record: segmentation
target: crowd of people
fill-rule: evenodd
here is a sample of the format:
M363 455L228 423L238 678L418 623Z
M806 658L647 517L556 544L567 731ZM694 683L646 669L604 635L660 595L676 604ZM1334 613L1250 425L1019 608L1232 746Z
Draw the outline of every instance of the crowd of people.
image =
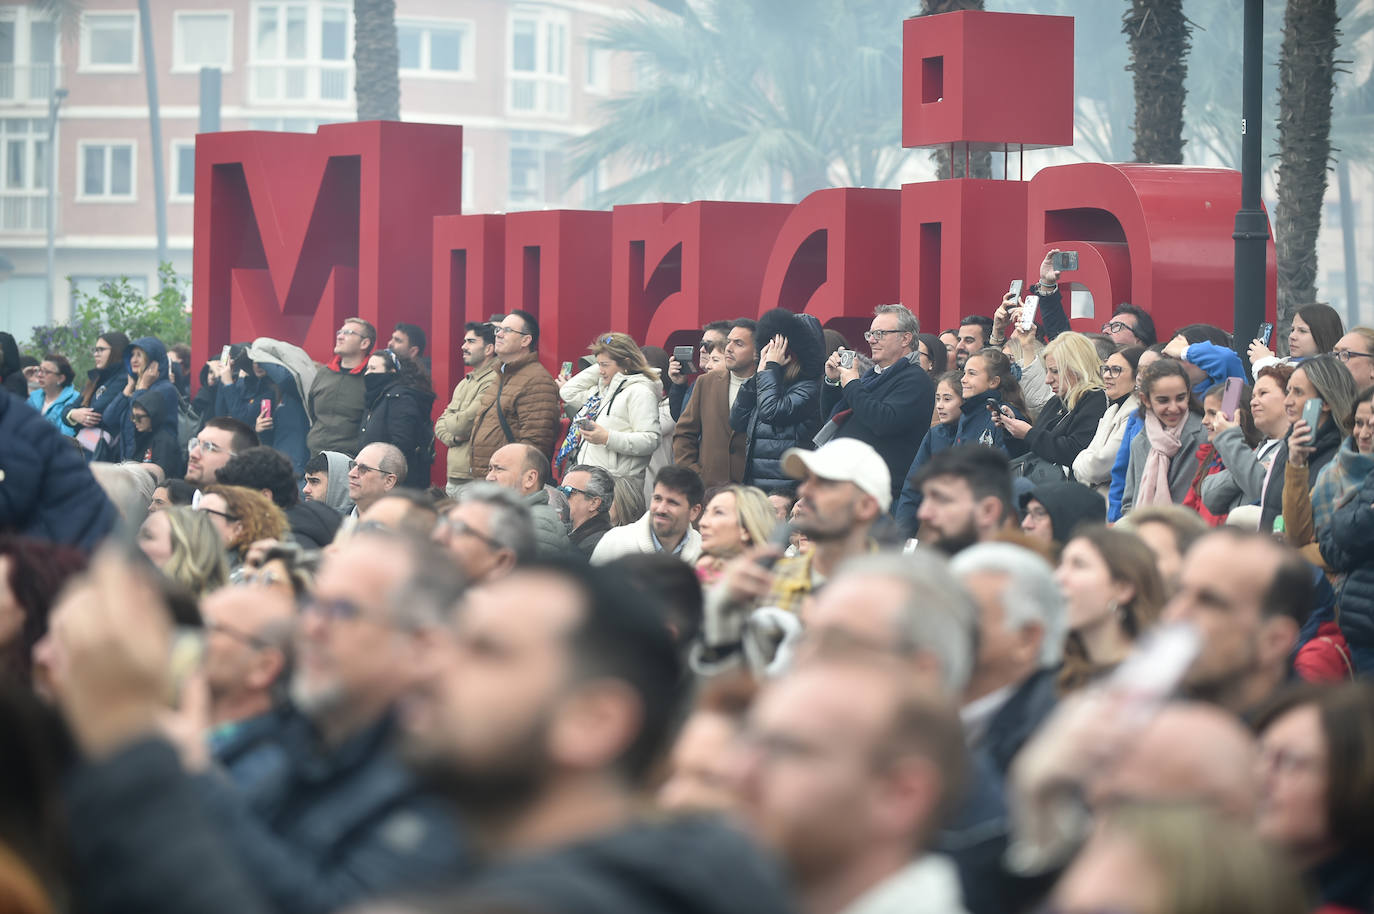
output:
M196 371L187 348L111 330L99 338L84 382L61 352L24 365L7 333L0 343L0 708L8 738L0 743L0 907L18 912L320 912L974 914L1029 912L1374 914L1374 556L1374 329L1350 329L1324 304L1297 310L1284 359L1256 339L1240 357L1228 332L1200 323L1162 334L1147 310L1122 303L1096 334L1071 331L1049 255L1030 288L934 334L901 304L878 306L861 345L790 310L707 324L692 359L608 330L555 376L541 359L539 320L523 310L466 325L461 352L466 372L437 416L424 328L398 323L385 345L368 320L346 319L324 364L286 340L231 344Z

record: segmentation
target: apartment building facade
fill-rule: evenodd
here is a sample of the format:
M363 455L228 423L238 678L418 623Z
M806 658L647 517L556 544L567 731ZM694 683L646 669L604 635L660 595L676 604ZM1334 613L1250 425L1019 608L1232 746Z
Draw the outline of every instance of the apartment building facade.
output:
M79 22L64 30L30 4L0 1L0 327L26 340L33 326L70 315L72 288L91 289L112 276L125 275L139 288L154 289L157 269L153 172L145 60L137 0L85 0ZM397 0L402 120L464 125L464 212L500 212L585 205L598 190L595 178L570 186L566 179L566 141L592 129L596 102L629 86L632 67L595 44L595 35L613 18L646 5L647 0ZM180 274L190 277L194 194L194 138L199 126L201 68L221 70L220 129L312 132L321 124L355 120L352 0L151 0L153 51L162 126L169 258ZM48 290L48 206L54 210L56 287ZM55 182L48 178L56 149Z

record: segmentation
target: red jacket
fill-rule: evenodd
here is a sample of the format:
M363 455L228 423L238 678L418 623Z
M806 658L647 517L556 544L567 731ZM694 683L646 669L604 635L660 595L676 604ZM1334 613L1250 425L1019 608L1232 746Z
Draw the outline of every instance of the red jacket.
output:
M1315 683L1335 683L1353 679L1354 671L1349 646L1337 623L1333 621L1321 624L1315 636L1299 649L1294 660L1294 670L1303 681ZM1342 909L1332 907L1331 914L1335 914Z
M1203 479L1223 469L1223 465L1213 445L1209 442L1201 445L1196 453L1199 463L1198 470L1183 501L1183 505L1196 511L1210 526L1219 527L1225 523L1227 515L1215 515L1206 508L1203 502L1200 489Z

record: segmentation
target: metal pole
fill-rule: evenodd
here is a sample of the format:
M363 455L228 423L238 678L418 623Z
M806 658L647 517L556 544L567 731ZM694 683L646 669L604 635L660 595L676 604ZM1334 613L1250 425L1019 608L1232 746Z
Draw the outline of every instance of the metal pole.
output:
M1353 216L1353 202L1350 185L1348 162L1343 157L1337 166L1337 175L1340 205L1346 296L1346 327L1352 327L1360 324L1358 261L1356 250L1356 229Z
M149 119L153 174L156 235L157 243L157 263L160 275L161 265L168 260L167 247L166 192L164 161L153 38L151 14L148 0L139 0L140 19Z
M56 228L56 192L58 156L55 137L60 104L69 92L64 88L55 88L49 97L48 127L46 157L46 232L47 236L46 255L46 308L48 321L54 320L54 299L57 282L57 274L55 252Z
M199 110L198 133L220 132L221 125L222 71L218 68L201 68L199 80Z
M1236 214L1233 237L1235 242L1234 283L1234 345L1243 362L1247 361L1246 351L1259 326L1265 319L1266 293L1266 256L1268 236L1268 220L1261 207L1261 158L1263 35L1263 0L1245 0L1244 15L1243 98L1241 131L1242 192L1241 207Z

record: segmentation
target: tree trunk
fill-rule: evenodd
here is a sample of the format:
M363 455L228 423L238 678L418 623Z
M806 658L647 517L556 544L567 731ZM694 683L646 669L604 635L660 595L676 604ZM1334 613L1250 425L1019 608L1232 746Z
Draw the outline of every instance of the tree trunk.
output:
M1128 0L1129 6L1123 17L1123 31L1127 36L1132 60L1125 69L1133 73L1135 105L1135 137L1133 151L1136 162L1156 164L1183 164L1183 115L1191 28L1182 8L1182 0Z
M395 0L354 0L355 28L355 88L358 120L400 120L399 51L395 17Z
M1327 168L1331 156L1330 133L1339 17L1335 0L1288 0L1279 63L1279 163L1277 173L1277 209L1275 231L1277 248L1279 340L1286 343L1287 329L1297 308L1316 300L1317 240L1327 186Z
M966 173L965 153L962 147L957 146L951 163L950 148L943 146L931 150L930 157L937 167L937 179L941 180L956 177L991 178L991 152L985 149L976 149L971 152L968 162L970 174ZM922 0L920 15L925 16L963 10L984 10L984 0Z

